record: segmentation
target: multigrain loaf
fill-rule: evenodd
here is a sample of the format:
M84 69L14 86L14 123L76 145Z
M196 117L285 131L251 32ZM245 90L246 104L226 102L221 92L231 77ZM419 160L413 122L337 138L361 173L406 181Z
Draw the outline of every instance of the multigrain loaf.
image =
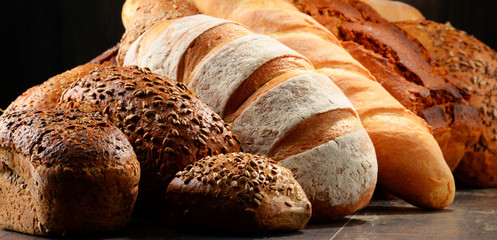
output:
M130 218L137 195L140 172L139 164L131 145L122 132L99 114L73 111L48 110L50 111L16 111L3 114L0 119L0 228L38 235L61 235L73 233L84 233L116 230L122 228Z
M377 166L374 149L369 137L362 127L356 112L347 98L326 76L315 72L313 67L306 58L267 36L257 34L240 24L203 15L196 15L173 21L166 21L152 28L134 42L125 56L125 64L149 67L152 71L166 75L175 80L183 82L193 89L202 101L211 106L224 119L232 124L232 130L238 136L245 151L255 154L266 155L282 163L285 167L290 168L305 191L313 206L313 220L326 220L338 218L350 214L367 205L372 195L376 182Z
M439 146L431 134L431 130L425 121L406 109L396 100L371 76L367 70L347 53L338 40L326 29L310 17L302 13L290 3L285 1L240 1L236 0L216 1L204 1L194 1L199 10L203 13L237 21L248 26L256 32L266 34L276 39L305 56L313 63L318 72L325 74L341 89L350 100L359 114L362 124L368 133L374 144L378 161L378 185L386 189L397 196L419 207L434 209L441 209L451 204L454 198L455 190L454 179L443 157ZM315 157L308 154L307 159Z
M19 110L47 110L55 108L60 97L64 90L68 88L74 81L86 75L93 70L101 66L96 64L84 64L86 65L81 65L65 72L52 77L39 85L34 86L25 91L22 95L18 96L6 109L7 112Z
M456 29L448 23L444 24L426 20L414 22L400 22L395 24L407 33L411 38L420 43L437 63L448 68L454 84L471 96L471 103L478 108L482 123L482 133L477 143L470 148L454 173L456 178L461 182L472 186L489 187L497 187L497 107L497 53L479 40L463 31Z
M181 83L174 82L163 76L151 73L150 70L133 67L119 67L99 68L72 84L62 95L59 106L66 109L79 109L85 111L98 111L124 132L134 148L141 166L142 172L140 183L140 192L137 202L137 207L144 212L161 213L166 207L163 202L166 188L176 173L188 165L206 156L231 152L241 151L237 140L230 130L230 126L224 123L215 112L201 101Z
M179 172L167 188L166 197L167 204L175 206L170 213L169 218L174 225L182 228L253 234L271 231L292 230L299 230L305 227L311 216L311 205L299 183L295 180L291 171L269 158L245 153L229 153L205 158L189 166L184 170Z
M301 11L311 16L329 30L342 41L350 41L358 44L364 48L373 51L379 56L370 59L370 53L363 53L361 48L354 47L349 50L353 57L366 67L376 78L388 92L398 100L407 108L425 119L433 129L435 137L441 147L445 159L452 170L458 165L464 154L477 141L481 127L481 121L478 115L477 109L468 102L469 95L452 84L452 80L447 69L433 61L422 46L415 43L394 25L382 17L370 6L358 0L293 0L293 4ZM344 47L352 46L344 44ZM380 58L380 62L375 61Z
M123 58L124 54L132 43L142 34L156 24L166 20L170 20L192 15L199 14L198 10L194 7L190 0L128 0L123 4L122 13L122 20L126 30L121 39L119 53L116 59L118 64L122 65L124 60Z

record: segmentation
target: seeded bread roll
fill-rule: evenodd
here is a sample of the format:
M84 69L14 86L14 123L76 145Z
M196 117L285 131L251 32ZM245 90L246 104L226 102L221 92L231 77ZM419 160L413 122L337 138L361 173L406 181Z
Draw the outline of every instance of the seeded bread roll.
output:
M32 87L16 98L6 109L7 112L19 110L46 110L55 108L60 97L64 90L65 90L76 80L86 75L91 71L100 66L99 65L93 64L84 64L76 67L63 73L57 75L38 85Z
M188 165L206 156L237 151L241 151L238 141L230 131L230 126L224 123L212 109L203 103L181 83L173 82L167 78L144 69L133 67L112 67L101 69L97 69L74 83L61 97L60 106L67 109L75 109L100 112L125 133L134 148L141 166L142 174L140 185L140 191L137 206L145 211L149 210L153 213L161 213L166 188L176 173Z
M234 133L238 136L245 151L255 154L268 156L290 168L306 193L313 206L313 220L327 220L339 218L352 213L368 204L376 183L377 166L374 149L370 139L361 124L355 109L337 86L324 75L316 73L308 59L267 36L254 33L242 25L234 22L202 15L196 15L173 21L166 21L149 30L132 44L125 58L125 64L150 67L152 71L169 76L176 81L184 82L196 92L200 99L213 108L226 121L232 123Z
M231 0L215 1L203 0L194 2L201 12L237 21L248 26L257 32L271 36L305 56L316 66L317 71L325 75L335 83L350 100L359 114L362 124L371 138L375 148L378 161L378 184L397 196L419 207L431 209L440 209L446 207L452 203L455 193L455 183L450 170L445 162L440 148L431 133L431 129L424 120L415 115L404 107L394 98L370 75L368 71L349 54L332 34L312 18L300 12L292 3L282 0L265 1L249 0ZM313 159L312 154L305 157ZM316 204L310 200L314 208ZM284 166L294 169L283 163ZM294 172L298 179L299 174ZM316 97L318 92L313 92Z
M305 227L311 216L311 205L299 183L295 180L291 171L271 159L246 153L231 153L224 155L219 155L205 158L188 167L183 171L177 173L175 178L167 188L166 197L169 206L174 206L170 216L171 221L177 226L190 229L194 228L213 231L248 233L252 234L278 230L299 230Z
M122 132L99 114L74 111L50 110L52 111L18 111L3 114L0 119L0 228L38 235L61 235L72 233L83 233L116 230L123 227L130 218L137 195L140 172L139 164L131 145Z
M142 34L147 30L156 24L166 20L170 20L192 15L199 14L198 10L193 5L190 0L126 0L122 9L122 20L126 30L121 40L119 52L121 52L116 59L118 64L122 66L124 59L122 53L126 53L130 45Z
M497 53L479 40L463 31L455 29L448 23L444 24L431 21L421 21L419 22L401 22L396 25L425 47L432 58L439 64L448 68L456 86L464 90L471 95L471 103L478 108L483 125L482 132L477 143L470 148L454 173L456 178L462 183L473 186L486 187L493 187L497 186L497 101L496 95L497 91Z

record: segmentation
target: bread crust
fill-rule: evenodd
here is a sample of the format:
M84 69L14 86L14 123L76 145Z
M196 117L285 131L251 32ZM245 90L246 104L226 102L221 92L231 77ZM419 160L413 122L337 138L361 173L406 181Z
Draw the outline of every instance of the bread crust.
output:
M413 39L423 45L432 58L439 64L448 68L454 84L471 96L470 102L477 108L482 122L481 136L476 134L480 132L473 130L477 141L467 151L454 173L458 181L466 185L482 187L497 187L497 161L494 160L497 153L497 124L495 120L497 116L495 92L497 88L497 53L479 40L465 32L455 28L448 23L440 23L426 20L413 22L400 22L395 24Z
M0 227L30 234L47 236L117 230L123 227L130 218L138 192L138 183L140 175L139 165L131 145L120 130L115 127L99 114L70 111L50 110L52 111L18 111L4 114L0 119L0 201L2 208L0 212Z
M151 73L148 69L133 67L113 67L97 69L73 84L61 97L60 107L66 109L76 109L99 112L124 132L134 148L141 166L142 174L140 185L140 194L136 206L143 211L160 215L166 207L163 202L167 186L176 173L188 165L206 156L222 153L241 151L238 141L230 130L230 126L224 123L218 115L209 107L202 102L181 83L174 82L164 76Z

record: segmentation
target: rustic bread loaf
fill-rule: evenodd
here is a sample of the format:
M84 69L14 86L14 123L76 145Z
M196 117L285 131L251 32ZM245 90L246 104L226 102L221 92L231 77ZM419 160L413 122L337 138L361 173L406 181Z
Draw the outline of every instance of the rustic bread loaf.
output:
M96 111L107 117L114 124L123 131L133 146L141 166L142 172L140 183L140 192L137 202L137 207L145 212L161 213L160 209L166 207L163 202L167 186L176 173L188 165L206 156L237 151L241 150L237 140L230 131L230 126L224 123L215 112L201 101L181 83L173 82L167 78L144 69L133 67L112 67L94 70L89 74L77 81L63 93L60 102L60 107L68 109L78 109L86 111Z
M417 22L400 22L396 24L412 38L422 44L433 59L439 64L448 68L454 84L471 96L470 102L479 109L479 113L483 124L482 133L477 143L470 148L454 173L456 178L461 182L472 186L489 187L497 186L497 101L497 53L479 40L465 32L456 29L448 23L444 24L426 20Z
M406 3L400 1L384 0L361 0L370 6L384 18L390 22L411 21L419 21L425 19L421 12L417 9Z
M287 1L254 1L231 0L221 1L209 1L203 0L194 2L201 12L237 21L248 26L257 32L267 34L307 57L316 67L318 72L323 73L336 83L350 100L357 110L363 125L374 143L378 162L378 184L397 196L417 206L432 209L440 209L452 204L455 192L455 186L453 177L443 157L439 146L431 134L430 128L425 121L406 109L396 100L379 84L373 78L365 68L350 56L331 33L310 17L299 12L297 8ZM316 204L311 199L314 209ZM294 172L298 178L299 174Z
M116 230L124 226L130 218L138 191L138 183L140 175L139 164L131 145L122 132L99 114L74 111L48 110L50 111L17 111L3 114L0 119L0 227L3 228L35 235L63 235L67 233L83 233Z
M103 67L118 66L116 58L121 43L117 43L116 45L110 48L97 56L89 62L86 64L93 64L100 65Z
M64 90L68 88L74 81L86 75L91 71L99 67L99 65L91 64L84 64L76 67L63 73L57 75L38 85L32 87L27 90L21 95L16 98L6 109L7 112L19 110L46 110L55 108L60 97Z
M224 155L219 155L205 158L187 167L184 171L178 172L167 189L166 198L169 206L174 206L169 216L171 221L174 225L184 228L216 231L246 233L257 233L280 230L299 230L305 227L311 216L311 205L299 183L295 180L291 171L269 158L245 153L231 153Z
M446 161L453 169L461 160L465 152L477 141L480 128L480 120L475 107L466 100L470 97L452 84L448 71L431 60L425 49L411 40L391 23L382 17L368 5L358 0L294 0L294 4L302 11L311 16L337 36L341 41L351 41L359 44L386 59L390 69L386 71L382 70L383 63L375 63L375 59L369 59L370 54L361 54L360 48L354 48L351 52L354 58L360 62L371 72L387 91L409 109L426 120L434 130L434 135L442 149ZM390 73L388 77L383 73Z
M367 205L372 195L376 181L377 167L374 149L369 137L362 127L356 112L347 98L326 76L316 73L308 60L270 37L254 33L240 24L203 15L196 15L180 19L174 22L166 21L153 27L132 44L125 58L125 64L145 66L155 72L169 76L188 85L198 94L199 98L213 108L224 119L232 124L234 133L238 136L245 151L256 154L269 156L292 170L313 205L313 220L335 219L350 214Z
M116 59L118 64L122 66L124 59L124 54L132 43L142 34L147 30L156 24L165 20L169 20L194 15L199 13L198 11L189 0L128 0L123 4L122 15L122 20L126 30L121 40L119 52L121 52Z

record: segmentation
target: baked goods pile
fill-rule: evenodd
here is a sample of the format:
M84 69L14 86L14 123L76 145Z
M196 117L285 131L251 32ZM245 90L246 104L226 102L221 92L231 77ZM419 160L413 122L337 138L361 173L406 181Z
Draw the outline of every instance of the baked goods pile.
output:
M454 202L455 182L452 171L460 182L476 186L497 186L497 128L494 124L497 114L494 104L496 53L484 44L451 26L428 21L415 9L407 5L388 1L331 0L325 1L299 0L227 0L219 1L127 0L122 9L122 19L126 30L119 44L90 62L58 75L28 90L12 102L0 118L0 203L11 207L0 210L0 227L36 235L58 235L116 230L123 227L133 214L152 215L174 226L245 233L303 229L309 221L330 221L349 215L367 206L377 188L421 208L442 209Z

